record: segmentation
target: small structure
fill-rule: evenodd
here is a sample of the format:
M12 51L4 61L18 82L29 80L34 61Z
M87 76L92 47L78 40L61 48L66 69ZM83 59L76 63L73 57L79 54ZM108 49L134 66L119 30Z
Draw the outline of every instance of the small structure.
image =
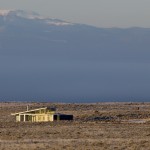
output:
M57 113L53 115L53 119L56 120L73 120L73 115L69 115Z
M34 122L45 122L57 120L73 120L73 115L69 115L57 113L55 113L56 109L57 108L53 108L47 107L41 108L30 110L29 111L27 106L27 111L15 113L10 114L13 115L16 117L16 121L19 122L27 122L25 121Z

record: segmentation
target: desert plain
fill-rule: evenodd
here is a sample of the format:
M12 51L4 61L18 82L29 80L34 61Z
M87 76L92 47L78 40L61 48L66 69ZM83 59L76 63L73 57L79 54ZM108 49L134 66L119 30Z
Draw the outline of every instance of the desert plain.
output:
M132 102L124 103L86 103L61 103L39 102L0 102L0 150L150 150L150 103L130 103ZM28 104L29 109L34 109L48 106L57 108L57 112L67 114L71 114L75 117L73 121L65 121L43 122L36 123L28 122L16 122L15 117L10 114L12 113L25 111Z

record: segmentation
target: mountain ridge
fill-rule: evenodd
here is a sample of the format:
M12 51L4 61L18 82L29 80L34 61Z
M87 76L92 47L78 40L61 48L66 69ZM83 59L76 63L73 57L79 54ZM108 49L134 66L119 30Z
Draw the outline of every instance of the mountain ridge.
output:
M0 100L19 100L28 101L36 100L77 102L118 101L148 101L150 97L149 90L150 73L149 69L150 59L149 60L150 52L150 28L136 28L138 27L124 29L120 28L99 28L83 24L71 23L57 19L38 19L34 17L31 19L20 16L12 15L8 15L6 10L0 13L7 16L0 16L0 67L1 71L0 80Z
M71 23L57 19L54 19L53 17L53 19L49 17L44 17L40 15L39 14L32 11L28 11L30 12L22 10L21 10L17 10L13 9L15 10L0 10L0 17L2 17L5 19L3 20L8 20L10 17L10 20L15 19L15 17L18 17L31 20L33 19L34 20L46 21L44 22L50 25L58 25L56 26L63 25L72 25L72 23Z

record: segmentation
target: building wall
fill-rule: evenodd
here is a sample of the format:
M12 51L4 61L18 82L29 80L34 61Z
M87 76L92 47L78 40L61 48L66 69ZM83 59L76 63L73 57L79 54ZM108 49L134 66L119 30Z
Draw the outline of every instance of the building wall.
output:
M35 120L32 121L34 122L42 122L53 121L53 115L51 114L40 114L42 115L37 115L35 116Z
M22 114L20 115L16 115L16 120L17 122L22 121L26 121L37 122L41 122L54 121L53 116L53 114L38 114L30 115L26 114Z
M19 119L19 115L16 115L16 122L17 122L21 121Z

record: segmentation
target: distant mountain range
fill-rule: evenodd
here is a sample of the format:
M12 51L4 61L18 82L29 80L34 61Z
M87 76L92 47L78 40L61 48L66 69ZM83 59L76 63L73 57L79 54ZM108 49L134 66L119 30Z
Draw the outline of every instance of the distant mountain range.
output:
M0 100L4 101L17 100L34 101L34 100L75 102L112 101L148 101L150 97L149 91L150 87L150 28L140 28L136 27L123 29L119 28L99 28L87 25L67 22L57 19L53 19L41 16L37 13L18 10L0 10L0 73Z

